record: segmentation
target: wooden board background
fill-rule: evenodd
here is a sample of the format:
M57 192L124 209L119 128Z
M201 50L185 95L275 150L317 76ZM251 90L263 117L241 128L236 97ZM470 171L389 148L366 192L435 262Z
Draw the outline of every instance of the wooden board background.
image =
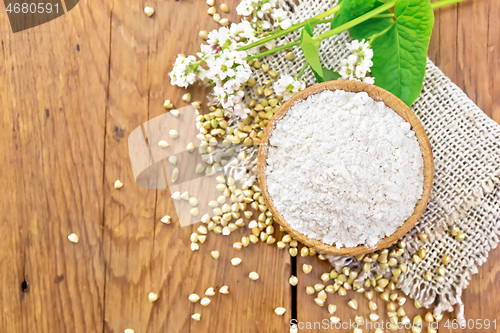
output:
M86 0L61 18L27 31L12 34L4 10L0 15L0 64L1 150L0 251L0 305L1 309L0 332L122 332L126 327L141 332L286 332L293 311L301 322L328 319L326 309L316 307L303 288L318 282L320 273L328 269L327 264L312 258L297 258L297 266L313 262L314 272L306 276L300 272L296 309L292 311L292 290L287 282L292 270L292 261L286 252L261 244L249 247L240 253L231 248L231 244L242 236L242 231L228 237L211 236L197 254L189 250L189 236L194 227L180 228L175 222L168 226L159 223L160 217L173 211L168 190L143 190L134 185L128 156L127 139L129 132L146 120L163 113L163 101L168 98L180 107L182 91L170 86L168 76L174 56L179 52L194 53L199 45L198 30L218 27L206 13L207 7L202 0L119 0ZM500 37L500 3L496 0L470 0L436 11L436 23L429 53L431 59L491 117L500 123ZM466 318L500 320L500 249L495 249L463 295ZM230 285L230 295L216 295L207 309L187 302L187 295L192 292L202 293L207 287ZM345 320L354 317L354 311L345 308L345 300L335 296L327 302L337 303L339 316ZM272 311L277 305L289 308L284 317L277 317ZM244 263L235 269L228 262L233 256L241 256ZM250 270L258 271L262 277L255 283L246 278ZM74 231L81 237L78 244L69 243L66 236ZM150 291L159 293L159 300L152 305L146 298ZM221 257L217 262L208 255L211 249L220 249ZM149 19L142 11L147 4L157 12ZM194 311L202 312L202 321L196 322L189 318ZM205 92L199 89L190 89L196 99L203 99ZM114 179L121 179L125 185L120 191L113 188ZM361 301L360 315L368 315L366 303ZM236 0L228 0L229 8L234 9ZM446 330L439 331L472 332L477 330Z

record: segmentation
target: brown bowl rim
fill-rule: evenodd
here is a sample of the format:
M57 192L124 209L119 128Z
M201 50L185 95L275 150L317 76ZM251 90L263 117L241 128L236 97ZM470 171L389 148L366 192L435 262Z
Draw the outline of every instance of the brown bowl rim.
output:
M268 208L272 213L275 221L279 224L293 237L305 245L323 253L338 255L357 255L370 253L389 246L395 243L402 237L414 226L426 207L430 196L433 182L434 166L432 152L428 137L420 121L407 105L393 94L377 86L358 81L346 80L337 80L316 84L301 91L293 96L282 105L271 119L265 129L258 152L257 170L260 189ZM326 90L341 90L351 92L365 92L376 101L382 101L405 120L409 122L417 137L423 154L424 170L424 176L423 195L415 207L414 213L391 235L384 238L375 246L369 247L362 245L350 248L339 248L305 236L292 228L275 208L269 195L264 171L269 145L269 139L276 124L291 107L296 103L303 100L312 95L320 93Z

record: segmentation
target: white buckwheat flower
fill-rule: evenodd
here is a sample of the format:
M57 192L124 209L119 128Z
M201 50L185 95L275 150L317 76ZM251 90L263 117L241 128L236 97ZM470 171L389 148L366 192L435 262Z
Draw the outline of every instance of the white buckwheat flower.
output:
M207 62L209 68L206 74L207 78L214 84L214 97L216 101L220 103L222 107L242 115L246 115L244 108L240 105L244 94L240 89L245 82L250 78L251 73L251 69L246 60L247 52L225 49L213 59Z
M263 30L269 30L272 26L270 22L266 21L262 21L261 24L262 31Z
M346 44L348 48L349 49L354 53L361 53L366 52L370 53L366 56L371 59L373 55L373 53L371 49L369 49L370 43L369 45L369 41L365 41L364 38L361 42L357 40L354 40L350 43Z
M268 2L262 5L262 11L266 13L271 13L272 9L272 5Z
M241 47L257 41L266 29L271 29L272 25L269 21L274 14L278 25L285 29L291 26L291 22L282 9L275 10L278 0L242 0L236 8L239 15L248 17L238 24L233 23L230 27L221 27L208 33L206 42L200 46L200 52L196 53L199 59L192 56L187 57L179 56L170 75L172 83L182 87L186 87L198 80L208 79L214 86L213 97L215 103L243 118L249 111L243 103L243 84L247 82L251 74L251 69L247 62L248 55L259 53L260 46L243 51L236 51ZM298 81L292 84L288 90L283 92L286 97L300 88L300 82ZM265 44L268 49L275 47L275 39ZM201 67L202 62L204 66L207 70Z
M274 83L273 88L278 96L282 96L282 100L285 101L298 92L306 88L304 81L301 81L289 75L282 75L278 81Z
M236 8L236 11L238 15L243 16L248 16L252 14L254 8L251 0L245 0L241 2L240 2Z
M231 38L232 36L229 28L222 27L217 30L212 30L208 35L207 44L211 46L214 53L218 53L224 48L236 49L236 45L235 41Z
M249 21L244 20L238 24L233 23L230 28L231 38L238 42L238 46L240 46L254 42L257 40L257 36L256 32L252 26Z
M237 13L242 16L247 17L253 28L260 33L271 28L272 24L268 20L270 15L277 4L278 0L242 0L236 8Z
M211 45L203 44L200 47L200 52L197 53L197 56L205 62L210 61L214 58L217 53L216 52Z
M274 20L274 26L277 27L279 26L283 29L288 29L292 25L291 21L288 17L288 13L287 12L280 8L275 8L272 13L271 15Z
M197 61L196 57L192 56L185 57L179 54L174 64L173 70L170 72L171 84L174 85L185 88L194 83L198 79L204 80L205 76L205 70L199 66L201 62Z
M372 84L374 83L374 77L366 77L367 73L371 72L371 66L373 66L372 58L373 56L373 50L369 48L369 42L363 39L361 42L357 40L353 40L351 43L347 43L348 50L352 50L353 54L349 55L347 59L341 60L341 69L339 73L343 79L356 80L366 82Z

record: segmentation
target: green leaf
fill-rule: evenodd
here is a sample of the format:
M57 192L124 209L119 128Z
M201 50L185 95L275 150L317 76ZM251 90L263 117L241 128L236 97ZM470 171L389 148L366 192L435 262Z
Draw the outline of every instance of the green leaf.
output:
M324 77L319 75L316 71L312 70L314 75L316 79L317 83L325 82L325 81ZM312 67L310 68L312 69Z
M394 20L387 18L373 18L367 20L362 23L355 26L350 29L350 34L352 38L361 41L362 39L369 40L376 35L381 33L388 29L394 24Z
M304 25L304 30L311 36L313 36L314 32L313 31L315 27L318 23L319 20L316 18L311 18L307 20L305 26Z
M391 18L373 18L365 21L353 27L349 30L352 38L358 40L366 39L367 40L389 28L395 21ZM375 3L374 8L376 8L385 3L377 0ZM379 14L391 14L390 10L386 10Z
M339 0L339 5L341 5L340 10L335 13L330 25L330 29L333 29L346 23L349 21L348 18L343 15L342 14L342 7L343 1L341 0Z
M322 68L324 76L324 81L331 81L336 80L342 77L341 76L339 73L326 68Z
M323 67L322 69L323 75L323 77L320 77L313 69L313 74L314 74L318 83L336 80L342 77L341 76L339 73Z
M401 0L396 4L394 13L396 20L389 24L377 22L377 34L370 36L371 46L374 52L372 71L376 85L385 89L397 96L409 106L417 99L420 94L426 67L427 53L434 20L433 11L429 0Z
M303 51L306 60L313 71L316 77L318 82L323 82L322 77L323 79L323 73L319 57L319 43L317 44L309 34L304 32L306 30L302 30L301 47Z
M339 2L341 6L340 9L334 16L331 23L331 29L338 27L366 13L375 7L376 0L343 0Z
M312 36L314 27L317 23L318 19L309 19L301 32L301 47L304 54L305 58L312 70L318 82L323 82L323 72L320 61L319 54L319 43L315 42Z

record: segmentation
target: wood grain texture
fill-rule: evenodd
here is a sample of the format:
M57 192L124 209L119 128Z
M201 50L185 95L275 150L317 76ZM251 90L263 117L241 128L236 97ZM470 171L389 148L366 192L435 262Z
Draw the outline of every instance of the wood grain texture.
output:
M219 331L238 332L258 332L265 324L269 332L281 332L286 328L291 312L275 321L274 307L286 305L289 309L291 289L286 282L290 273L289 257L283 253L277 254L274 247L258 244L238 252L231 247L238 240L245 234L243 229L226 237L209 234L207 241L197 253L189 249L189 236L199 226L181 227L176 219L170 226L158 222L163 215L176 216L169 190L143 190L134 185L129 165L126 140L119 140L107 134L106 149L106 178L105 235L104 244L106 255L105 331L120 332L126 328L132 328L137 332L215 332ZM112 13L109 106L107 118L107 133L115 133L117 128L126 135L140 124L165 112L163 102L168 97L178 108L186 105L181 98L185 91L171 87L168 75L173 60L178 53L196 50L200 42L198 31L205 27L217 28L217 24L206 13L207 6L197 1L147 3L156 9L152 20L142 13L142 7L131 1L115 3ZM223 285L229 285L230 295L216 294L207 308L188 302L188 295L192 293L203 295L206 289L212 286L218 290ZM192 100L206 101L206 89L195 87L188 90L193 94ZM180 39L179 34L187 17L195 24ZM126 185L121 190L113 190L112 185L116 178L122 179ZM230 266L230 258L240 256L244 262L238 267ZM153 304L149 303L147 296L149 292L156 292L160 298ZM248 277L249 271L258 271L261 277L258 281L251 281ZM210 251L215 249L222 253L217 262L210 257ZM191 319L191 314L201 312L202 319L199 323ZM129 51L114 53L115 49ZM170 20L161 20L169 14Z
M206 13L207 7L202 0L173 1L85 0L63 17L27 31L11 34L5 10L0 13L0 50L1 162L0 230L4 236L0 244L1 282L1 307L0 332L120 332L129 327L138 332L286 332L291 315L292 290L287 283L293 264L286 250L281 251L264 244L252 245L238 252L230 246L246 232L241 230L227 237L210 235L200 251L194 253L189 250L188 236L196 226L181 228L174 222L169 226L158 223L160 216L174 213L168 190L143 190L134 185L129 162L126 139L131 130L164 111L162 104L167 97L180 107L183 90L170 87L168 74L176 53L194 53L199 46L198 30L218 28ZM498 18L500 4L494 0L471 0L439 10L429 53L431 59L489 115L500 123L500 85L496 77L500 72L500 24ZM491 251L489 262L481 267L463 296L467 318L500 318L497 296L500 292L500 250ZM298 257L298 266L305 262L313 264L313 272L308 275L298 272L297 318L302 321L329 318L326 309L315 305L303 288L318 282L320 273L329 269L327 263L312 257ZM203 293L207 287L229 284L231 294L214 296L211 305L205 308L186 302L190 292ZM339 305L340 318L354 318L354 311L344 307L346 299L330 298ZM206 91L199 87L192 87L193 99L205 102ZM74 231L81 237L78 244L69 243L66 236ZM239 255L244 262L238 267L229 266L228 260ZM155 7L155 13L150 19L142 13L145 5ZM148 303L147 294L152 291L161 296L155 304ZM277 305L289 309L282 318L272 312ZM217 262L208 255L211 249L220 249L221 256ZM249 281L248 274L253 269L262 277L256 281ZM202 321L194 322L189 316L196 311L202 312ZM113 182L119 178L126 184L119 190L113 189ZM366 305L360 298L361 313L367 314ZM233 10L236 0L226 1Z
M146 332L147 320L151 314L153 305L149 302L147 296L151 288L151 256L153 245L156 216L156 191L143 189L135 185L130 165L127 138L131 131L149 119L149 75L153 69L148 66L149 58L150 39L154 37L154 22L143 13L143 4L135 1L114 1L112 5L110 16L111 26L108 32L110 39L108 103L106 118L105 167L104 190L105 203L104 212L104 236L103 243L106 265L104 323L103 332L121 332L127 328L132 328L138 332ZM121 179L125 186L118 190L112 186L116 179Z
M56 20L46 25L12 35L4 11L0 27L1 34L2 120L2 169L1 230L4 240L1 246L2 280L1 297L3 309L0 332L50 332L89 331L102 324L102 300L104 292L103 265L101 254L102 232L99 226L102 221L102 189L104 121L109 45L105 36L97 41L78 37L84 30L89 37L109 27L108 6L98 1L89 1L90 6L81 8L77 17L66 20ZM81 237L78 245L68 242L67 237L73 231ZM68 33L59 34L64 28Z

